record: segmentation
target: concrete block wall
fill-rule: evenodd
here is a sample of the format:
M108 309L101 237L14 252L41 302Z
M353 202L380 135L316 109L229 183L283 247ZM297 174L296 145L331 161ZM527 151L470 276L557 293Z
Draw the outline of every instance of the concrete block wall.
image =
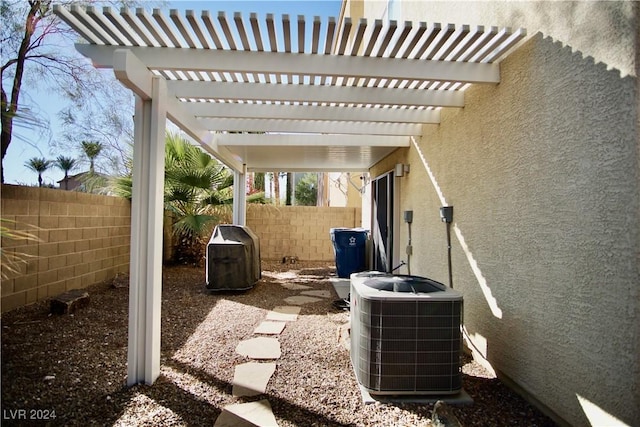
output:
M1 185L1 217L9 222L3 222L3 226L16 230L26 231L38 237L40 241L14 240L2 237L2 252L26 254L26 261L15 265L15 271L10 271L3 258L1 289L1 308L3 312L57 295L69 289L84 288L129 270L130 222L130 202L122 198L43 188Z
M334 260L333 248L330 237L330 227L360 227L361 208L329 207L297 206L248 205L247 212L247 226L260 237L261 258L266 260L270 259L274 260L281 259L285 256L296 256L299 260L316 261L330 261Z

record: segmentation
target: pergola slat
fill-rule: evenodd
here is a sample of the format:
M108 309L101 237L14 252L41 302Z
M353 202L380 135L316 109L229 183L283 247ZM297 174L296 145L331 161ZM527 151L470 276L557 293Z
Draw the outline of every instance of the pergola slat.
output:
M175 32L171 27L165 16L160 9L154 9L152 15L156 22L163 31L167 36L173 45L173 47L184 47L178 38Z
M463 25L456 31L455 35L452 35L452 38L448 40L447 44L440 49L434 54L433 59L436 60L442 60L446 58L455 48L468 34L470 31L470 27L467 25Z
M481 62L491 63L497 58L501 56L524 38L527 34L525 29L519 29L512 34L500 45L491 53L488 54Z
M91 30L100 41L105 44L110 45L118 45L104 29L100 26L95 26L96 22L79 6L75 5L71 5L71 12L82 25Z
M407 46L404 51L401 57L404 59L408 58L415 47L418 43L420 39L427 29L427 25L426 22L420 22L417 30L412 38L411 42Z
M455 31L455 26L452 24L448 24L444 30L440 32L438 36L434 42L432 47L430 47L429 52L424 59L430 60L434 59L436 54L446 43L449 38Z
M409 21L405 21L403 30L399 37L395 42L394 46L389 55L391 57L396 57L396 56L412 29L412 23Z
M240 13L234 13L234 22L240 38L243 48L243 50L247 51L251 50L248 37L245 29L243 19Z
M264 49L260 28L257 17L257 13L250 13L250 23L253 33L254 40L256 44L257 50L261 52L265 50Z
M336 25L335 18L331 17L330 17L328 21L328 25L326 34L325 43L324 54L328 56L331 52L334 37L335 37Z
M222 30L230 49L233 51L237 50L237 47L229 25L227 21L226 14L223 12L218 12L218 22Z
M312 38L312 44L311 53L313 54L317 54L319 45L320 34L321 22L320 17L316 16L315 15L313 23Z
M214 43L216 49L223 49L221 41L214 26L213 20L210 15L209 11L202 11L201 18Z
M477 54L470 58L470 61L475 62L482 62L485 57L487 56L498 46L505 40L507 39L510 34L510 29L504 28L483 47Z
M475 30L469 35L458 44L447 57L444 57L444 60L453 61L457 61L482 35L484 31L484 26L477 26Z
M406 147L410 145L409 139L401 136L356 135L324 134L291 135L273 134L264 135L252 133L254 134L225 133L227 134L215 134L214 139L219 145L228 146L239 146L246 145L255 146L262 145L276 147L307 146L311 147L315 146L320 147L328 145L339 147Z
M187 10L185 14L188 22L192 30L198 39L203 48L208 49L212 47L206 38L204 30L197 19L194 10Z
M122 8L120 12L120 17L111 12L110 7L104 7L103 12L112 23L117 26L120 31L125 35L134 46L143 46L141 45L151 46L155 45L151 37L137 18L129 9ZM125 31L125 26L121 23L120 23L122 19L130 27L133 32ZM137 36L142 42L141 44L136 38Z
M427 33L425 40L421 45L417 52L413 55L412 59L418 59L422 57L422 56L430 46L433 41L437 36L441 30L441 23L434 23L431 27Z
M469 49L460 57L460 61L465 62L469 60L481 50L482 50L484 46L488 44L492 38L496 35L498 31L498 27L492 26L490 30L483 33Z
M114 26L104 13L96 13L95 7L91 6L87 6L86 12L87 16L91 18L94 22L91 26L98 26L102 28L117 44L121 45L125 45L130 42L122 35L120 30Z
M383 57L384 54L397 28L397 21L392 20L386 28L385 33L375 56L379 58Z
M298 15L297 20L298 42L298 53L305 53L305 20L303 15Z
M162 47L166 47L169 45L164 37L162 32L151 19L147 12L142 8L138 8L136 11L136 15L143 25L147 30L154 38L157 44Z
M187 29L187 26L184 21L181 14L179 14L177 10L173 9L170 12L170 17L174 24L185 41L190 48L196 48L196 45Z
M269 39L271 52L276 52L278 51L277 42L277 38L275 28L274 18L272 14L267 14L266 21Z
M291 48L291 36L290 21L289 16L285 14L285 15L282 16L282 26L284 45L284 51L287 53L291 53L292 49Z

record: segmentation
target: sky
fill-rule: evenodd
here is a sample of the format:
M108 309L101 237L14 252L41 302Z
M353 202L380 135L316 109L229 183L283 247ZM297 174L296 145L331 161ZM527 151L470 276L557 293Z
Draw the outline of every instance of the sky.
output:
M54 159L60 155L77 158L81 156L80 151L73 153L66 153L50 149L50 142L56 139L61 132L57 116L58 112L66 106L66 101L60 97L44 90L31 89L26 84L21 95L38 112L45 122L49 122L47 131L32 131L25 129L17 129L21 137L14 137L5 157L4 164L5 183L14 184L37 185L37 174L29 169L24 165L31 157L43 157L47 159ZM283 14L288 14L294 21L298 15L304 15L309 22L314 16L326 17L331 16L338 17L341 5L341 0L291 1L287 0L239 1L194 1L172 0L165 9L168 16L168 9L191 10L198 12L205 10L210 10L212 16L217 16L217 12L222 11L226 12L227 17L233 17L233 12L241 12L244 18L248 19L250 13L254 12L263 20L267 13L273 13L277 19ZM44 183L57 185L57 181L64 177L64 173L59 169L52 167L43 174ZM70 44L61 48L70 52L75 52L74 46ZM83 166L79 169L71 172L73 174L87 170L88 166ZM30 143L24 142L29 139Z

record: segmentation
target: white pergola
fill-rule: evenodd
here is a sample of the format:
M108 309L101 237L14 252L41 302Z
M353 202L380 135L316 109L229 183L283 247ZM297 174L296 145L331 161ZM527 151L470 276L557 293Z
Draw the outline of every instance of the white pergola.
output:
M464 90L471 84L499 84L500 76L499 62L527 33L522 30L404 22L360 21L313 18L312 23L299 15L293 23L287 14L276 20L270 13L263 19L252 13L247 19L237 12L231 20L223 13L170 11L120 10L55 6L54 12L88 42L76 45L77 50L90 59L97 68L112 68L118 80L134 92L136 98L131 237L128 384L153 383L160 372L161 265L165 121L167 117L211 154L234 171L234 223L244 224L246 207L244 184L246 171L321 171L358 172L367 170L399 147L409 147L411 137L420 138L423 124L439 124L441 108L464 106Z

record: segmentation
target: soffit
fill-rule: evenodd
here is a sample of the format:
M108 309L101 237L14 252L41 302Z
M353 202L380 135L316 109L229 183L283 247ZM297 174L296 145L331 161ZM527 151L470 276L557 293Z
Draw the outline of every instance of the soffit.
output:
M58 6L53 11L88 42L75 47L91 59L96 67L118 68L116 50L123 49L152 74L166 78L170 102L168 113L187 132L223 161L233 167L244 163L249 170L324 170L347 171L366 170L398 147L408 146L410 136L420 136L422 124L439 124L441 108L464 106L464 90L471 84L495 84L499 82L499 62L527 33L522 29L473 27L409 22L405 23L343 19L339 25L333 17L323 22L318 16L309 21L304 16L275 18L271 13L262 19L253 13L247 18L236 12L231 18L221 13L170 10L169 14L157 9L150 13L143 9L115 11L108 7L102 9ZM127 70L116 74L126 86L134 79L126 76Z

